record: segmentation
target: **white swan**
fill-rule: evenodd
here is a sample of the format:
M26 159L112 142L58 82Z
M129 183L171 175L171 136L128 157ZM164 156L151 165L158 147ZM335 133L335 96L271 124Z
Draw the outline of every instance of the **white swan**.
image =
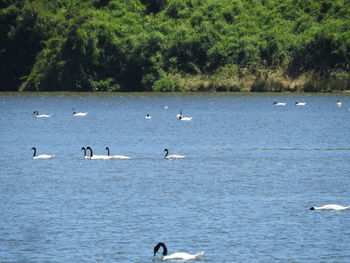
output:
M131 159L130 157L121 155L110 155L110 151L109 147L106 147L105 149L107 152L107 156L111 159Z
M298 106L304 106L307 104L304 102L295 102L295 105Z
M79 113L75 112L75 110L73 107L73 116L78 117L82 117L87 115L89 113L85 112L77 112Z
M202 251L196 254L190 254L182 252L177 252L170 255L168 255L168 253L166 245L164 243L160 242L154 248L154 256L156 255L160 247L164 248L163 249L162 258L164 260L179 260L183 261L190 260L195 260L200 258L204 255L204 251Z
M98 160L104 160L113 159L109 156L105 155L94 155L91 147L87 146L89 147L85 147L87 148L85 149L90 151L90 154L89 159Z
M336 210L338 211L348 209L350 208L350 206L342 206L335 204L328 204L330 205L326 205L319 207L312 207L308 210Z
M278 106L284 106L288 104L284 102L279 102L275 101L274 100L273 105Z
M336 103L338 107L341 107L342 106L342 102L339 100L338 99Z
M39 115L38 111L34 111L33 113L33 117L34 116L38 118L47 118L51 117L51 115L41 114Z
M152 118L150 114L148 114L144 117L147 119L152 119Z
M44 154L40 155L36 155L36 147L35 147L30 148L34 151L33 154L32 158L35 159L50 159L55 157L54 155L50 155Z
M178 155L168 155L169 152L168 149L164 149L164 153L165 151L166 153L164 157L166 159L181 159L186 158L186 156Z

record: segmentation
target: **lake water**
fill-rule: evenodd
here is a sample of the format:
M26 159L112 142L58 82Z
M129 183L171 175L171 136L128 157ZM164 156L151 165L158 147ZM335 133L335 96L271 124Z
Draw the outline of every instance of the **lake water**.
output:
M153 258L153 247L159 242L167 243L169 253L180 251L191 253L205 251L203 262L350 262L350 211L310 211L309 207L329 204L350 205L350 95L341 94L98 94L0 94L0 262L75 262L159 262L159 257ZM82 146L91 146L96 154L105 154L105 147L109 146L111 153L130 156L132 160L89 160L83 158ZM32 146L37 148L37 154L54 154L56 158L46 160L32 159ZM164 147L172 154L186 155L186 159L164 160ZM181 108L184 116L192 116L192 121L179 121L176 117ZM72 107L81 112L89 112L86 117L72 117ZM42 114L52 114L51 118L35 118L32 114L34 110ZM287 106L272 106L274 100L287 102ZM308 102L307 106L293 106L296 101ZM342 99L343 107L337 107L336 99ZM146 114L152 114L152 120L145 119Z

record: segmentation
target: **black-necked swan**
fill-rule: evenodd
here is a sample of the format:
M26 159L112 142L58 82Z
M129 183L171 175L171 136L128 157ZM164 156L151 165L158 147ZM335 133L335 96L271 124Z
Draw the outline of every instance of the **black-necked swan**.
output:
M330 205L326 205L319 207L312 207L308 210L337 210L337 211L349 209L350 207L350 206L342 206L335 204L328 204Z
M109 147L106 147L105 149L107 152L107 156L112 159L131 159L130 157L121 155L110 155L110 151Z
M160 247L164 248L163 249L162 258L164 260L179 260L183 261L188 260L195 260L200 258L204 255L204 251L202 251L196 254L190 254L183 252L177 252L170 255L168 255L168 251L166 246L163 242L159 242L154 248L154 255L155 257Z
M36 147L35 147L30 148L34 151L33 154L32 158L35 159L50 159L55 157L54 155L50 155L44 154L40 155L36 155Z
M148 114L144 117L147 119L152 119L152 118L150 114Z
M284 106L288 104L284 102L279 102L275 101L274 100L273 105L278 106Z
M73 116L78 117L86 116L88 113L86 112L77 112L79 113L75 112L75 110L73 107Z
M295 102L295 105L298 106L304 106L307 104L304 102Z
M164 149L164 153L165 151L166 153L164 157L166 159L179 159L186 158L186 156L178 155L168 155L169 153L168 149Z
M94 155L91 147L87 146L89 147L85 147L87 148L85 149L90 151L90 155L89 159L91 159L98 160L96 159L102 160L113 159L106 155Z
M182 114L182 110L180 110L180 114L177 114L177 118L182 121L191 121L192 119L192 117L184 117Z
M38 111L34 111L33 113L33 117L34 116L38 118L47 118L51 117L51 115L43 114L41 114L39 115Z

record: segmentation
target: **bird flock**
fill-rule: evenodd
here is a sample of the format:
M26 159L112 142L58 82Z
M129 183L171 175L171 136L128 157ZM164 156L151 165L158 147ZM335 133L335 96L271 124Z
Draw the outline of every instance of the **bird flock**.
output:
M161 258L163 260L174 260L178 261L197 260L204 256L204 251L194 254L190 254L183 252L178 252L168 255L167 246L163 242L159 242L153 249L154 255L155 257L161 247L163 251ZM93 149L89 146L85 147L82 147L83 155L84 159L97 160L128 160L132 157L121 155L112 155L109 147L108 146L105 148L106 154L102 155L97 155L93 153ZM309 208L309 210L332 210L339 211L346 210L350 208L350 206L343 206L335 204L327 204L319 207L315 206ZM32 159L52 159L56 155L42 154L37 155L37 151L36 147L32 147L33 153ZM186 156L173 154L169 155L169 151L166 147L163 152L165 152L164 159L181 159L186 158ZM41 114L37 111L33 111L33 116L37 118L48 118L52 116L48 114ZM191 121L192 117L184 117L181 109L180 113L175 116L181 121ZM83 117L87 115L87 112L76 112L73 107L73 111L72 115L75 117ZM285 106L289 103L285 102L280 102L274 101L272 104L275 106ZM294 105L297 106L305 106L308 104L305 102L295 102ZM342 107L342 102L338 99L336 103L337 107ZM150 114L146 114L145 119L152 119L152 116Z

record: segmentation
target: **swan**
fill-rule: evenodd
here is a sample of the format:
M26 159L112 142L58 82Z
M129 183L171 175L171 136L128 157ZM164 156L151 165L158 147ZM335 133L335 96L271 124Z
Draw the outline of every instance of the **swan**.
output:
M295 105L298 106L304 106L307 104L304 102L295 102Z
M187 117L179 116L179 118L178 116L179 120L184 121L191 121L192 119L192 117Z
M284 102L279 102L275 101L274 100L273 105L278 106L284 106L288 104Z
M148 114L144 117L147 119L152 119L152 118L150 114Z
M308 210L336 210L338 211L348 209L350 208L350 206L342 206L335 204L328 204L330 205L326 205L319 207L312 207Z
M35 159L50 159L55 157L54 155L50 155L44 154L40 155L36 155L36 147L35 147L30 148L34 151L33 154L32 158Z
M342 106L342 102L339 100L338 99L336 103L338 107L341 107Z
M130 157L121 155L110 155L110 151L109 147L106 147L105 149L107 152L107 156L111 159L131 159Z
M164 149L164 153L165 151L166 153L164 157L166 159L179 159L186 158L186 156L178 155L168 155L169 152L168 149Z
M194 260L198 259L204 255L204 251L202 251L194 255L182 252L177 252L170 255L168 255L168 253L166 245L162 242L159 242L154 248L154 256L156 255L160 247L164 248L163 249L162 258L164 260L183 260L181 261L190 260Z
M77 112L79 113L75 112L75 110L73 107L73 116L78 117L86 116L88 113L86 112L82 113L84 112Z
M39 115L38 111L34 111L33 113L33 117L34 116L38 118L47 118L51 117L51 115L41 114Z
M89 159L91 159L98 160L96 159L102 160L113 159L109 156L105 155L93 155L93 153L92 148L88 146L89 147L85 147L87 148L85 149L90 151L90 154Z

